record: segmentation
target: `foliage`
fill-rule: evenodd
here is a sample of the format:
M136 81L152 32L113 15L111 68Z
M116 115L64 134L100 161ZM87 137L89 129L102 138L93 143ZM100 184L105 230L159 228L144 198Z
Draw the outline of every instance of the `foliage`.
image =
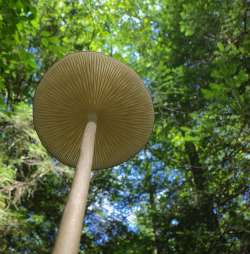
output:
M148 146L132 160L112 169L93 172L87 214L81 240L81 254L120 253L135 254L148 253L159 254L250 253L250 214L249 210L250 196L250 127L250 79L250 6L248 0L185 0L145 0L113 1L30 0L0 1L0 194L0 253L50 253L72 179L73 170L52 159L41 145L32 125L32 100L35 88L44 73L52 63L71 52L85 50L102 51L128 64L138 72L149 89L153 98L156 118L154 130Z

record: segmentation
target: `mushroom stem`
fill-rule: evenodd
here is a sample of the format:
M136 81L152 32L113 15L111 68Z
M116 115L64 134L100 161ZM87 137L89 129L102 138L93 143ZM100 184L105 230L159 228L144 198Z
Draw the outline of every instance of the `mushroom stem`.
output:
M96 114L90 114L88 123L86 125L82 139L80 154L71 190L64 211L60 226L59 231L53 252L53 254L77 254L79 251L79 247L85 209L87 201L88 192L91 175L91 171L94 151L95 136L96 132L97 122Z

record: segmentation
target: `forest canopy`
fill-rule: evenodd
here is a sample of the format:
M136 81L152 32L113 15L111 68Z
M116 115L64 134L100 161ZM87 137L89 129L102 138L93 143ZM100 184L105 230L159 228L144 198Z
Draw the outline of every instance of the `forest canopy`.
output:
M90 254L250 254L250 59L250 0L129 0L125 1L109 0L0 0L0 235L0 253L7 254L44 254L51 253L66 199L71 185L74 169L63 165L51 157L40 143L32 123L32 103L35 90L47 69L54 63L69 53L90 50L104 53L132 67L142 78L152 97L155 111L154 130L146 147L131 160L113 168L93 172L87 210L82 233L80 253Z

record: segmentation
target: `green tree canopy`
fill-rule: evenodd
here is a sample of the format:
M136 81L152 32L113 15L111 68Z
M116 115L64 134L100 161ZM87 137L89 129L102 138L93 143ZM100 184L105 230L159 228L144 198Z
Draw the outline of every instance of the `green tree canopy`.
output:
M55 62L71 52L86 50L101 51L131 66L143 79L153 98L156 120L151 138L145 149L130 161L111 169L93 172L87 211L81 241L81 253L92 254L205 254L246 254L250 253L250 103L250 2L246 0L132 0L125 1L103 0L8 0L0 0L0 233L0 253L19 253L45 254L51 251L71 182L74 171L50 157L42 146L34 130L32 122L32 101L35 89L46 70Z

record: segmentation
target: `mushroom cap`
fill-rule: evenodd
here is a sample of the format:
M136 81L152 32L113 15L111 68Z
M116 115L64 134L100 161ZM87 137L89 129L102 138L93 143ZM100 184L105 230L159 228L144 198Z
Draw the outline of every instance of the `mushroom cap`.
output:
M121 163L127 160L138 152L146 143L152 131L154 119L154 114L152 102L148 92L145 88L143 82L135 72L126 65L116 60L101 53L93 52L81 52L71 54L56 63L48 70L39 84L35 94L33 106L33 119L35 128L42 143L53 156L64 164L75 167L77 163L80 153L81 140L89 114L96 113L97 117L97 127L93 163L93 169L107 168Z

